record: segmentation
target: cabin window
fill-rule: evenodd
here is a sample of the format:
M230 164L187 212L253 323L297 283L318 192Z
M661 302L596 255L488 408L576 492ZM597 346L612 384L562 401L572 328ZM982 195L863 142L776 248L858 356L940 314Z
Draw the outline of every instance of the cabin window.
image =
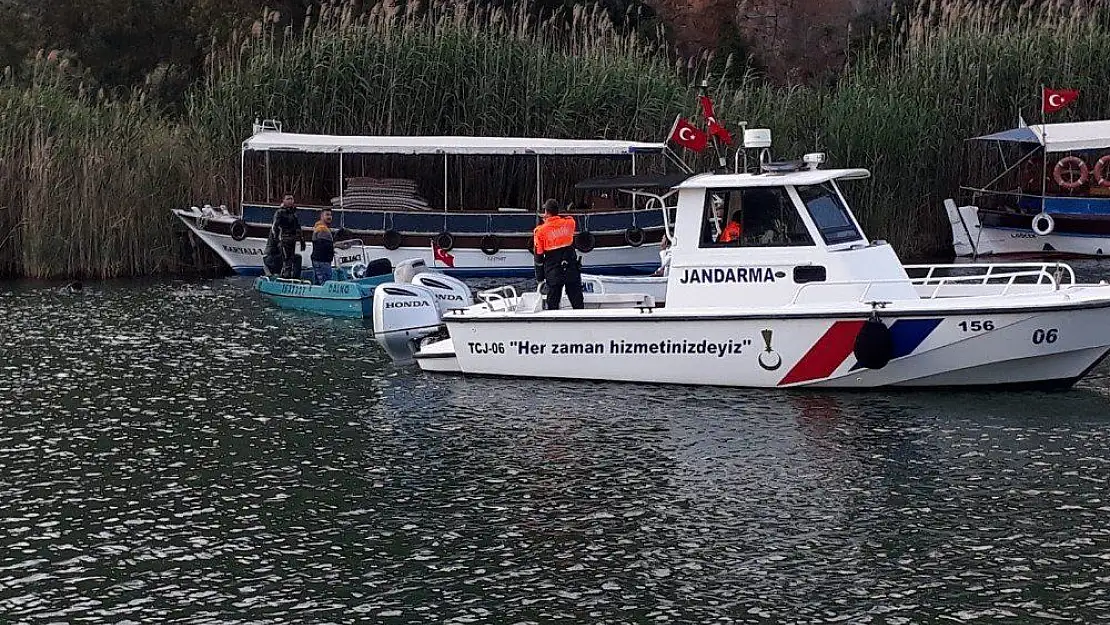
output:
M794 204L784 187L750 187L737 189L707 189L700 246L704 248L729 247L765 247L812 246L813 242Z
M819 185L797 187L798 193L826 244L833 245L861 240L863 238L836 190L831 183L824 183Z

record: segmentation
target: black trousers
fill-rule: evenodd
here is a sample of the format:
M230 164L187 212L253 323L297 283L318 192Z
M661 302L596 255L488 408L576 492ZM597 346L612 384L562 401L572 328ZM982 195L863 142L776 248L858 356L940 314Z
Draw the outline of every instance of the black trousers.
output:
M300 257L295 253L296 239L281 240L279 244L282 258L281 278L295 278L299 277L301 272Z
M547 252L544 256L544 278L548 286L547 303L547 310L554 310L559 309L564 289L573 309L580 309L584 308L580 268L580 262L572 246Z

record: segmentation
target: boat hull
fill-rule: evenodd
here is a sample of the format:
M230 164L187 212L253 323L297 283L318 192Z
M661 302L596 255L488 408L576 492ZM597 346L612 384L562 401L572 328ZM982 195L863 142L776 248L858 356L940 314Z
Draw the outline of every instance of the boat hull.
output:
M953 235L953 246L958 257L1010 255L1052 255L1100 257L1110 253L1110 216L1053 215L1055 227L1052 233L1042 236L1032 230L1032 216L988 211L972 206L956 207L952 205L947 208Z
M321 285L315 285L301 280L287 280L268 277L259 277L255 283L255 289L266 299L281 308L296 310L337 317L367 318L373 315L373 290L378 284L392 280L391 274L353 281L328 281Z
M942 311L885 315L894 341L894 358L883 369L861 369L853 352L856 338L866 319L864 315L676 316L659 311L635 315L578 315L568 312L538 313L528 320L491 316L447 321L452 349L436 343L434 353L454 352L460 372L473 374L770 388L974 387L1023 384L1070 386L1101 360L1110 348L1110 301L1095 305L1039 311Z
M503 249L492 255L475 248L455 247L449 253L450 259L446 261L436 258L431 246L431 237L423 237L428 242L422 246L405 246L390 250L381 245L368 244L364 248L372 258L387 258L395 265L403 260L422 258L427 266L457 277L529 277L534 275L534 257L528 249ZM236 273L241 275L256 276L263 274L262 260L266 242L264 238L251 236L238 241L226 232L228 224L210 221L205 225L195 213L178 209L174 212L196 237L209 247ZM659 244L655 242L639 246L598 247L582 255L584 271L604 275L622 275L650 273L659 267ZM346 256L339 250L340 264L349 265L362 262L362 255L352 252ZM301 257L305 268L310 268L311 243Z

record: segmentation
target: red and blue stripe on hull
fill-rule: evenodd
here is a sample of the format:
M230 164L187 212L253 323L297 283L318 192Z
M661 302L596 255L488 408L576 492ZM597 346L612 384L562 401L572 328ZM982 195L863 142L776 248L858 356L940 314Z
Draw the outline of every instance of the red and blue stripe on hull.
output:
M856 337L865 324L864 320L836 321L811 347L778 384L778 386L795 385L827 379L833 375L853 353ZM893 342L893 350L892 359L900 358L911 355L940 325L943 319L899 319L890 326Z

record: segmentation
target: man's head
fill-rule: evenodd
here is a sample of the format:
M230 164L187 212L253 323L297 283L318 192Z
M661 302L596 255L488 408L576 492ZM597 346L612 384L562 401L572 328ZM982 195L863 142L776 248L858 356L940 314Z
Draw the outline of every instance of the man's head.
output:
M544 203L543 208L545 216L556 216L560 214L560 207L558 201L552 198L553 199L549 199Z
M286 193L283 197L281 205L284 208L291 208L295 206L294 196L290 193Z
M331 226L333 219L333 214L331 209L322 209L319 214L319 220L326 225Z
M732 213L730 221L738 224L742 224L742 212L738 210Z

